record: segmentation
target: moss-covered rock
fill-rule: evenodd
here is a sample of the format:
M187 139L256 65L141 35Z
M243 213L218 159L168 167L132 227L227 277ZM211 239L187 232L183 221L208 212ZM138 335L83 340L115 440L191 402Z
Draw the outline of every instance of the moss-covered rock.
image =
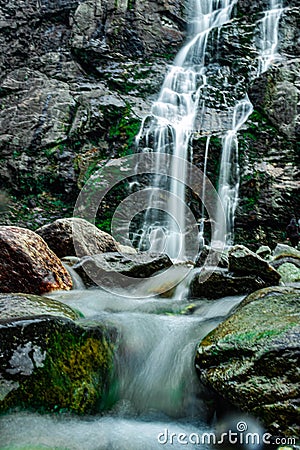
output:
M202 381L242 410L259 417L271 432L288 436L294 436L299 435L300 412L298 399L300 386L299 367L300 344L299 346L300 330L299 318L300 314L300 291L292 288L278 287L265 289L252 294L245 299L231 316L208 335L199 345L196 357L196 365L199 376Z
M14 318L22 318L39 315L48 315L62 317L73 320L80 318L81 314L70 307L60 302L50 298L29 294L0 294L0 320L8 320Z
M0 384L0 411L5 411L13 407L33 408L44 411L56 411L67 410L81 414L96 412L105 407L105 398L113 365L113 344L115 337L115 331L106 329L101 325L86 327L79 325L69 319L45 315L28 318L0 320L0 349L1 361Z
M280 273L282 281L286 283L300 282L300 268L297 267L293 264L289 262L285 262L278 267L277 271Z

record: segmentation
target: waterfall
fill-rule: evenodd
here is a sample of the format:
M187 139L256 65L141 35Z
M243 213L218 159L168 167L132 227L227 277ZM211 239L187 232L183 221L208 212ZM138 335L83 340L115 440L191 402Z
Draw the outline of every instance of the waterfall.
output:
M278 38L279 21L283 10L282 0L270 0L270 9L264 13L264 17L261 19L259 28L260 34L258 41L257 46L260 52L259 57L258 71L257 76L261 75L263 72L267 71L271 64L279 58L279 55L277 54Z
M139 249L144 250L149 248L151 240L151 250L165 251L171 258L184 259L185 253L185 245L184 241L185 227L184 209L185 199L186 170L184 162L190 159L189 154L191 136L195 126L195 120L201 96L201 91L206 84L205 67L206 50L209 34L213 29L217 29L229 21L232 8L236 0L200 1L195 0L192 4L193 18L190 24L190 30L191 38L178 54L163 84L158 100L153 104L150 115L144 119L141 129L137 137L137 146L140 151L145 152L149 151L163 153L169 153L184 160L181 166L176 158L171 169L172 176L170 180L157 174L153 182L153 193L141 227ZM162 190L168 190L171 194L166 211L159 211L158 206Z
M233 245L233 236L234 216L238 201L239 185L239 173L238 150L238 131L246 121L254 109L247 95L243 100L237 102L233 110L232 128L224 135L222 142L222 151L220 167L219 183L218 194L220 195L222 211L219 206L216 216L217 226L213 238L214 246L218 245L218 242L224 242L228 245ZM225 211L225 223L220 219Z

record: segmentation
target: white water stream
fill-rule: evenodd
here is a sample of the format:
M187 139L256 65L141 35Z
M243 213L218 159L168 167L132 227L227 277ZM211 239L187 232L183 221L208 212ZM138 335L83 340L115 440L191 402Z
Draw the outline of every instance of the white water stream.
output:
M160 175L156 176L153 185L153 194L146 213L144 223L140 233L140 250L146 247L150 236L161 236L160 230L164 230L163 241L156 243L154 249L158 250L164 248L171 258L185 259L185 245L184 241L185 229L185 215L184 211L186 182L186 170L184 164L185 160L190 160L189 149L192 132L195 131L195 121L201 97L201 91L207 82L205 74L206 63L205 61L208 38L213 29L217 29L230 20L231 10L237 0L222 0L216 1L206 0L200 1L194 0L190 6L193 16L190 27L191 38L178 54L163 84L159 98L152 106L151 115L144 119L140 132L137 138L137 144L140 151L152 151L162 153L169 153L183 160L182 164L178 164L178 159L174 160L171 171L172 177L169 181ZM159 189L169 190L171 194L167 209L163 214L157 211L160 193Z
M118 328L121 338L115 361L117 390L115 406L111 410L97 416L81 418L70 415L41 415L29 412L8 414L0 417L0 448L8 450L16 449L99 450L136 450L195 448L212 448L206 445L180 444L176 438L163 445L158 442L158 436L167 429L171 433L199 434L215 429L208 405L204 400L204 391L197 378L193 364L196 346L207 333L218 325L239 302L242 298L227 298L214 301L199 300L193 301L195 312L191 315L180 314L190 304L185 298L186 286L182 285L173 299L149 298L141 300L121 297L99 290L65 292L53 294L54 297L82 311L87 320L109 323ZM195 12L191 25L191 39L178 55L165 81L158 101L154 103L150 117L145 119L138 137L140 149L161 152L168 152L189 160L189 146L197 111L201 101L201 89L206 86L205 65L206 47L211 30L220 27L230 19L231 11L235 1L225 0L195 0L190 8ZM219 186L219 192L227 218L226 223L220 223L214 239L218 240L231 239L235 208L238 200L239 175L238 170L238 132L253 109L247 97L237 101L231 110L232 124L224 135ZM142 247L150 232L156 232L165 226L168 241L167 248L169 254L178 256L178 247L184 254L184 243L180 241L185 224L181 203L170 203L167 213L177 219L170 226L165 218L161 219L152 208L156 206L155 190L146 215L141 242ZM266 70L277 57L278 27L282 6L281 2L271 0L270 10L266 12L260 23L260 39L258 45L260 52L259 74ZM174 180L167 183L170 191L184 201L185 191L185 178L184 167L175 166L173 173L180 178L181 182ZM155 178L156 187L165 189L166 181L161 175ZM208 138L206 149L207 157L210 143Z
M216 29L219 41L221 27L230 21L233 7L238 0L195 0L189 4L194 17L190 20L190 39L177 56L163 84L159 98L153 105L150 116L145 117L137 139L138 150L172 154L184 160L191 160L191 137L195 129L195 119L201 109L203 117L206 111L205 100L202 96L202 91L208 84L206 72L209 62L207 47L210 34ZM151 234L152 242L152 249L156 251L165 251L172 258L185 259L185 220L184 207L186 199L186 170L183 163L179 165L176 159L171 170L172 176L170 180L160 175L156 176L152 185L153 193L140 231L140 250L146 250ZM239 196L238 132L254 110L247 94L244 98L238 99L233 107L229 107L227 113L231 126L223 135L218 185L218 193L222 202L218 207L216 220L217 226L211 241L219 244L232 245L234 238L234 219ZM270 0L269 8L258 23L258 38L256 43L258 52L258 67L256 76L262 75L279 57L277 54L279 23L283 8L281 0ZM163 214L158 208L161 190L168 190L171 194L167 209ZM204 217L200 218L199 245L203 245L204 227ZM209 152L209 135L207 143L204 164L204 173L206 176L206 163ZM212 130L204 130L208 135ZM205 199L205 192L203 192L203 204ZM218 41L213 47L218 48Z
M120 335L120 342L115 361L116 401L111 411L107 411L102 415L81 418L70 415L41 415L27 412L11 414L0 417L0 449L22 449L33 450L38 448L78 450L143 450L158 449L162 447L158 440L158 435L168 429L170 433L202 433L213 430L213 413L204 399L204 389L200 384L195 372L194 363L195 350L198 343L211 330L241 301L241 297L230 297L214 301L200 300L194 301L194 315L184 315L180 313L190 304L185 300L148 298L140 300L120 297L95 288L96 290L63 292L53 293L51 296L83 312L87 321L106 323L117 328ZM162 445L167 449L183 447L175 440L173 444ZM202 444L200 448L210 448ZM191 444L187 447L196 447Z

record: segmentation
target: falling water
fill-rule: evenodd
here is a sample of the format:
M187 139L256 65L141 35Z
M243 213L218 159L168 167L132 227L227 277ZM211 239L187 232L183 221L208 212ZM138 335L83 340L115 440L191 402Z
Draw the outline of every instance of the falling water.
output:
M222 153L220 166L219 187L218 191L221 201L221 208L219 207L216 215L217 221L217 225L213 239L216 246L218 242L224 242L228 245L233 244L233 237L234 215L238 201L239 185L238 141L237 132L246 121L254 109L247 95L243 100L237 102L233 110L232 128L227 132L223 138L222 145ZM220 219L225 211L225 223Z
M278 39L279 23L280 19L283 9L282 0L270 0L270 6L269 10L265 12L263 17L260 23L260 35L257 46L260 51L259 57L258 72L258 76L267 70L274 61L280 57L277 53Z
M223 0L215 1L207 0L199 2L195 0L192 4L193 18L190 27L191 38L179 53L164 82L159 98L152 106L151 115L144 119L140 132L137 138L137 144L140 151L150 151L162 153L169 153L185 161L189 160L189 148L191 135L194 129L196 116L201 96L201 91L206 84L205 67L206 50L208 38L211 31L220 27L230 19L231 11L236 0ZM185 251L184 240L185 220L184 215L186 170L184 162L179 165L176 159L171 170L172 176L170 180L160 175L156 176L153 185L153 192L140 234L140 251L149 247L149 236L156 242L152 243L151 249L165 251L173 258L184 259ZM167 190L173 194L164 213L158 211L158 207L162 190Z
M238 150L238 131L247 120L254 109L247 95L244 99L237 102L233 110L232 129L229 130L223 138L219 180L218 185L218 193L220 197L223 211L217 211L217 225L213 239L216 246L218 242L225 242L226 245L232 245L234 240L233 232L235 211L238 203L239 195L239 173ZM277 54L278 36L279 22L283 9L281 0L270 0L269 10L265 11L264 16L259 25L260 37L257 47L259 51L257 76L266 71L275 60L279 58ZM225 223L221 220L221 216L225 213Z

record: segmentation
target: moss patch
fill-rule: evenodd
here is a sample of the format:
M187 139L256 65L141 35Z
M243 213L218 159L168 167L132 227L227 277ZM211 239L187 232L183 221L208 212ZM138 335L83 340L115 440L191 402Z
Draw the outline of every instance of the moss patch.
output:
M1 375L7 386L11 387L0 403L0 411L4 411L10 408L18 406L45 411L70 411L82 414L97 412L105 407L105 397L108 387L113 367L113 344L114 332L105 330L101 325L85 328L69 320L56 317L42 316L37 318L18 321L13 323L5 322L0 323L0 335L6 335L6 346L1 350L4 356L4 367ZM35 352L43 356L38 359Z

